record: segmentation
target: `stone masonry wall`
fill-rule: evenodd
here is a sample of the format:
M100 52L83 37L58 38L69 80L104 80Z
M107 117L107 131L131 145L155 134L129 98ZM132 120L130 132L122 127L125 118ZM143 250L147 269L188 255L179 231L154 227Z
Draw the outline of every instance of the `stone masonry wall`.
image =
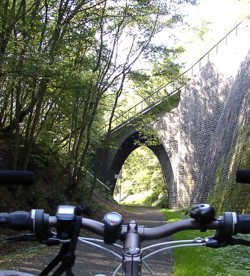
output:
M218 184L220 187L217 192L218 196L223 200L222 191L227 188L227 181L230 177L234 177L236 169L244 166L248 169L250 169L250 153L249 149L250 119L250 56L249 53L241 66L238 73L233 82L222 113L219 119L215 130L209 145L208 145L203 165L200 171L198 181L192 194L191 200L192 204L198 201L206 201L209 195L213 190L215 185L215 181L220 169L220 180ZM247 150L249 155L245 157L245 163L241 158ZM244 143L247 146L242 150L237 150L237 147L242 147ZM246 188L242 193L246 195L250 188ZM242 206L240 209L246 208L246 206ZM235 188L237 184L234 182ZM239 201L242 201L242 197Z
M221 160L227 159L227 163L224 167L224 178L227 178L232 163L233 149L237 139L237 131L241 128L242 120L246 122L249 115L246 110L247 105L249 108L250 103L246 101L249 91L249 60L248 51L250 47L250 33L249 22L245 22L240 29L236 30L236 34L231 35L221 42L190 71L190 80L185 88L181 92L181 97L179 105L171 114L165 113L159 114L154 126L164 146L170 157L175 179L176 186L176 190L173 195L176 201L172 205L176 207L186 207L190 204L206 201L209 195L214 189L214 181L218 167L220 166ZM239 118L243 116L244 113L246 117L244 120Z
M162 169L166 175L171 170L171 187L169 193L169 208L185 208L192 204L207 201L213 201L221 209L233 202L231 207L235 209L237 205L240 210L250 210L250 206L245 195L250 193L250 186L244 189L249 191L244 193L239 189L235 192L235 172L237 168L250 168L250 57L249 53L250 45L250 33L249 20L238 27L234 32L227 36L199 61L186 74L189 80L185 88L181 89L179 105L168 111L161 111L157 116L150 126L156 130L164 153L169 159L168 169ZM113 151L112 156L107 158L105 167L107 172L117 151ZM126 139L130 134L124 129L120 139ZM235 201L231 200L236 193ZM121 144L117 139L117 145Z
M180 139L179 144L180 148L179 153L179 164L180 176L179 180L182 184L182 190L179 194L184 205L188 202L195 191L194 187L198 184L199 176L203 167L205 157L215 131L217 123L223 111L225 101L229 92L231 79L225 80L218 71L216 71L212 63L208 63L201 71L200 77L195 79L183 92L179 107L179 123Z

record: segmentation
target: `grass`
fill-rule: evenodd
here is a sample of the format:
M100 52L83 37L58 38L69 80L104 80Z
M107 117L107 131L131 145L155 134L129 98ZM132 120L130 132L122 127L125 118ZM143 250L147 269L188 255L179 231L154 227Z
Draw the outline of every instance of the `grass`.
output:
M146 198L151 195L152 191L151 190L147 191L149 190L139 193L133 194L128 196L124 199L121 202L121 203L126 205L127 204L139 205L143 205L143 204L145 200L145 198ZM119 196L118 194L115 198L117 201L118 203L119 201Z
M21 266L23 262L28 260L32 261L33 256L40 254L41 255L45 254L44 255L48 253L48 249L45 245L41 245L36 242L35 243L21 242L16 242L18 243L5 244L1 244L0 247L0 269L15 269L21 267Z
M214 249L203 247L193 247L181 248L173 250L174 264L174 276L222 276L245 276L250 275L250 264L249 260L250 252L250 248L242 246L229 246L224 248ZM183 231L173 235L173 240L188 239L192 239L196 237L204 237L213 235L213 231L208 231L204 233L196 230L192 230L190 231ZM165 217L169 222L178 220L184 218L184 213L171 211L164 209L162 211Z

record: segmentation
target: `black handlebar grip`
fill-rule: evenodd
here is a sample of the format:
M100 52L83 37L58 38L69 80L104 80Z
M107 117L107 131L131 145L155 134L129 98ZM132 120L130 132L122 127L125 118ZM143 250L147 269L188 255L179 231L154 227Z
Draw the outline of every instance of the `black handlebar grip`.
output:
M34 179L35 174L31 171L0 171L0 185L21 185L28 186L33 185Z
M21 231L26 230L31 230L32 228L32 223L31 216L30 212L20 211L15 211L17 212L7 213L0 213L0 227L7 227L11 228L15 230Z
M247 214L243 215L238 215L238 219L236 224L235 227L235 232L237 233L246 234L250 234L250 214Z
M27 230L31 229L32 222L31 220L31 216L30 212L22 211L18 211L10 213L10 224L12 229L19 230Z
M250 170L245 170L241 169L243 170L237 170L236 173L236 182L239 183L246 183L244 184L249 183L250 185Z
M0 227L5 227L9 225L10 218L10 214L8 213L0 213Z

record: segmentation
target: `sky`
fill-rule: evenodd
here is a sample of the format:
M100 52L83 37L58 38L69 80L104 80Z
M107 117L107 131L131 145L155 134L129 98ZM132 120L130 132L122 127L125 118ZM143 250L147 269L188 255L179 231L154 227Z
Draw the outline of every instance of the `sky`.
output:
M195 6L189 6L184 9L186 14L187 14L186 19L188 23L185 27L179 30L180 34L177 34L179 41L180 45L185 45L186 51L186 55L182 56L187 63L193 63L209 50L211 48L224 36L239 23L247 17L250 13L250 4L249 0L198 0L199 5ZM198 38L198 31L195 37L194 30L197 30L201 25L201 21L207 22L208 32L204 35L202 40Z
M183 71L191 67L195 63L217 43L223 37L239 23L247 17L250 13L250 0L197 0L198 4L197 6L187 5L185 6L181 5L181 11L184 12L186 23L183 27L182 23L178 28L173 28L172 31L176 38L172 36L169 29L166 29L165 32L161 33L156 37L154 42L158 44L163 44L170 48L171 47L184 46L185 52L178 61L179 63L183 63ZM150 70L151 66L141 58L133 67L133 70ZM199 29L202 21L207 22L208 32L200 39L198 36ZM134 102L139 101L142 99L136 99L133 101L131 98L131 91L128 89L132 106Z
M185 52L180 59L181 62L187 65L184 67L189 67L207 52L223 37L239 23L247 17L250 13L250 0L197 0L198 5L183 4L180 6L180 10L185 16L184 21L185 19L186 24L181 24L177 27L175 27L171 30L167 29L156 35L153 41L157 44L163 44L170 48L180 46L184 46ZM200 22L205 22L208 29L208 31L202 38L199 38L199 29L201 29L202 23ZM133 69L149 69L146 63L144 61L137 63Z
M197 6L188 6L187 11L189 13L190 21L195 23L203 19L209 21L217 28L222 29L226 26L231 27L238 21L240 17L245 17L243 16L249 15L249 10L250 6L248 0L197 0L198 4Z

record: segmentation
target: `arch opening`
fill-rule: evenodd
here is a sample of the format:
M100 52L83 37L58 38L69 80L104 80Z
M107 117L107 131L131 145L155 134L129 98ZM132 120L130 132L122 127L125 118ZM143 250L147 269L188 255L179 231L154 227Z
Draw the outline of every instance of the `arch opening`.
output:
M176 188L174 184L174 179L173 172L170 160L168 155L163 145L160 143L150 146L143 140L138 132L134 132L127 137L116 152L112 161L109 171L109 175L108 180L109 180L113 195L114 195L116 184L119 185L119 177L122 167L131 153L141 146L144 146L151 150L158 160L161 168L161 173L163 176L165 188L167 194L166 198L169 199L165 201L168 208L172 208L172 203L174 202L176 193Z
M131 153L125 161L120 171L119 176L116 183L113 196L115 200L121 204L130 204L156 206L167 207L168 198L167 185L165 185L164 175L163 175L160 163L157 157L150 148L144 145L141 145Z

